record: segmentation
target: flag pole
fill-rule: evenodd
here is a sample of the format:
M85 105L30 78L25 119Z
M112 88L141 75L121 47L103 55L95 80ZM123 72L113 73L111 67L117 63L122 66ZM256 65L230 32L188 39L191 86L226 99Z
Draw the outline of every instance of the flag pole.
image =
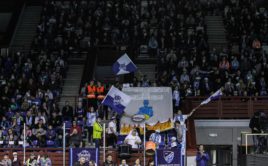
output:
M106 137L105 126L105 122L103 125L103 162L105 162L105 161L106 155L105 157L106 147L105 149L106 145Z
M24 122L24 126L23 139L23 163L26 163L26 125Z
M144 157L143 155L144 159L144 166L146 165L146 153L145 155L146 149L145 151L146 147L146 125L144 122Z

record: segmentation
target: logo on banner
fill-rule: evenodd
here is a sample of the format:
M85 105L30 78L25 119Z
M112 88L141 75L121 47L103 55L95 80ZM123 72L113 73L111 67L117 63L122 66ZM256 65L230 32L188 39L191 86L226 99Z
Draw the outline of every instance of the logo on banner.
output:
M126 64L120 64L119 69L122 70L126 71Z
M117 105L121 104L121 96L117 95L115 95L114 100L114 105Z
M172 151L163 151L164 158L167 163L169 164L173 161L174 157L174 152Z
M81 152L77 154L77 155L80 160L81 157L85 158L86 162L89 162L91 157L91 156L90 152L86 150L82 150Z

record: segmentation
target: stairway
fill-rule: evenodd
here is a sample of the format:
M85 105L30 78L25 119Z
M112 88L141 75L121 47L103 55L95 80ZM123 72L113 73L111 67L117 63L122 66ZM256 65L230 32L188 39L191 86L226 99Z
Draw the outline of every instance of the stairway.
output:
M206 15L205 20L207 26L208 42L208 43L210 47L211 51L214 48L218 49L216 50L221 50L227 46L227 43L225 29L223 24L223 20L221 16L207 16Z
M154 64L136 64L137 68L138 68L138 72L136 72L136 76L138 77L143 75L147 75L147 79L148 79L152 82L154 82L156 78L155 79L156 73L156 65Z
M64 80L64 84L62 88L63 89L59 103L60 110L64 105L65 103L65 101L69 101L69 104L74 107L76 106L78 99L77 97L79 94L81 80L83 75L84 65L85 59L86 61L87 51L80 56L78 56L70 57L68 60L69 65L68 67L68 71Z
M32 40L36 33L36 28L39 22L42 8L41 6L25 6L25 7L21 16L20 17L19 21L12 39L11 43L11 47L20 49L23 48L25 52L26 51L29 51L31 44Z

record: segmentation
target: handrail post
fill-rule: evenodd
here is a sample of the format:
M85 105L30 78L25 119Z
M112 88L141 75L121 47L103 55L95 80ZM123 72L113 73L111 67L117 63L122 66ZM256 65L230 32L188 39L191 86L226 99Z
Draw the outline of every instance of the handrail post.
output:
M66 133L64 132L66 132L65 127L65 123L63 123L63 166L67 165L66 164L66 138L65 137Z

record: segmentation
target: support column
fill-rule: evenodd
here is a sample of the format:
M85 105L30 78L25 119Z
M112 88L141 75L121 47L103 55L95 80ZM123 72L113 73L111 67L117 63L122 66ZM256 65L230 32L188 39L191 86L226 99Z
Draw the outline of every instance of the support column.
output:
M237 134L237 128L233 128L233 135L232 133L233 137L233 139L232 143L233 141L232 146L232 165L235 166L237 165L237 161L238 151L237 147L238 145L237 141L238 143L237 139L238 135Z

